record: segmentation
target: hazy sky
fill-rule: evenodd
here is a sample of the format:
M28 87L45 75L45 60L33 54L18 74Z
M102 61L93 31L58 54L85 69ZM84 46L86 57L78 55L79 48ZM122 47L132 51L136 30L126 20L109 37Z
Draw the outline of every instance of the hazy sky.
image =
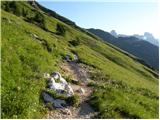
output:
M143 34L144 32L148 32L152 33L155 37L160 39L160 35L159 31L158 31L160 27L158 21L158 10L158 4L155 2L129 2L125 2L127 0L123 0L124 2L100 2L96 1L92 2L83 2L77 1L79 2L70 1L66 2L62 1L61 2L55 1L42 1L38 0L39 3L44 6L48 8L53 10L61 15L66 17L73 21L78 25L81 27L86 28L96 28L101 29L107 31L116 30L117 33L122 34L130 35L133 34ZM117 1L119 0L115 0L113 1Z

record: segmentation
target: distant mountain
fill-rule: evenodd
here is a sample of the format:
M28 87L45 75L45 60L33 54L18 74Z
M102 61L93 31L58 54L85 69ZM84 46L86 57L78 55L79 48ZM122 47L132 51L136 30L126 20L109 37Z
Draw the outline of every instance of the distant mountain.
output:
M115 37L118 37L118 35L115 30L113 30L109 33Z
M104 40L120 48L121 49L126 51L142 59L148 64L153 67L153 68L158 70L159 68L159 47L152 44L140 38L143 38L143 36L131 36L119 35L121 36L120 38L117 34L118 38L114 37L117 33L115 31L111 31L111 34L108 32L98 29L88 29L88 31L98 36ZM147 36L147 39L153 39L153 36L151 34L147 33L145 33L145 36Z
M146 119L151 118L155 119L159 117L158 107L159 109L159 89L158 72L145 66L144 65L143 61L116 47L106 42L95 35L78 26L72 21L62 16L57 13L42 6L35 1L1 1L1 23L2 53L1 60L2 64L1 69L2 73L1 86L1 119L18 119L63 118L99 118L103 119L116 118L124 119L122 118ZM45 72L47 76L55 71L61 73L63 77L71 86L71 88L76 85L73 90L75 94L68 97L66 91L60 92L50 88L47 83L52 78L45 79ZM116 38L109 33L104 32L104 35L100 30L99 34L111 41L120 41L120 38ZM85 93L90 93L85 96L77 91L77 88L81 88L85 90ZM57 106L67 108L67 111L61 111L55 108ZM74 109L74 116L67 115L67 113ZM52 109L56 114L48 114ZM79 108L82 108L80 112L85 113L87 114L79 114ZM57 85L58 79L51 85ZM70 62L64 59L69 56ZM154 49L147 48L146 52ZM79 59L75 61L74 56ZM126 47L130 47L127 43ZM76 74L80 72L80 76ZM85 98L89 98L86 102ZM86 107L83 106L85 102ZM55 103L61 103L58 105ZM92 114L88 114L92 111ZM76 80L77 82L72 82Z
M136 34L132 35L118 34L115 30L111 30L110 34L114 36L115 37L126 37L133 36L139 39L141 39L149 42L153 44L154 45L159 46L159 40L155 38L154 37L151 33L147 32L143 33L145 34L143 35Z
M142 39L151 43L155 45L159 46L159 40L155 38L154 37L151 33L147 32L145 32L144 35L142 35L134 34L133 36L138 38L141 39Z

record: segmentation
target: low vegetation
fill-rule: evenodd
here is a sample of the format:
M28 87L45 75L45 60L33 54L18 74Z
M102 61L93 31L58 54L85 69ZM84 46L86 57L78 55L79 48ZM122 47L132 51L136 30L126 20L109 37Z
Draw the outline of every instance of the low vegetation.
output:
M2 27L2 44L1 48L2 64L1 99L1 117L4 118L41 118L45 114L46 110L40 98L41 93L46 87L46 82L43 78L43 73L50 73L54 71L62 71L58 63L63 62L63 57L67 55L70 51L74 51L79 57L79 63L83 63L86 67L93 68L89 72L92 82L90 84L94 89L90 102L94 109L99 113L97 118L158 118L158 108L159 104L158 101L159 97L158 92L158 82L157 75L154 71L134 60L129 56L106 44L96 37L94 37L89 33L87 34L81 30L67 24L60 19L52 17L43 13L42 10L37 9L29 4L25 1L18 2L14 1L11 2L7 1L2 1ZM80 100L76 95L66 100L72 105L76 107ZM47 91L55 97L64 97L62 96L58 96ZM33 22L28 21L33 17ZM37 35L38 37L33 37L33 34ZM15 3L16 7L12 7ZM56 28L58 24L60 28ZM62 34L56 34L58 32ZM19 9L18 11L14 9Z
M139 118L152 118L152 116L156 117L157 119L158 115L158 102L159 96L154 93L148 90L149 89L138 88L132 87L128 85L121 81L108 79L108 77L101 77L101 75L95 74L93 80L96 80L90 83L89 86L91 86L94 88L94 92L93 93L90 100L90 104L95 108L95 110L99 112L97 116L95 117L100 118L134 118L132 119ZM98 82L97 83L97 78L99 78Z
M67 105L77 107L79 105L80 101L80 99L78 95L76 94L72 96L67 97L67 96L62 94L58 94L54 91L49 89L46 89L41 92L46 92L48 94L52 97L56 99L58 99L65 100L67 104Z
M60 35L65 36L65 32L66 32L64 25L63 25L59 23L57 23L57 27L56 30L58 35Z
M79 96L75 94L75 95L72 96L67 98L66 100L68 104L76 107L79 105L80 101L80 100Z
M139 118L152 118L153 116L156 118L158 118L158 96L157 96L154 94L145 89L143 89L143 92L139 92L138 89L129 88L127 87L125 88L119 84L113 85L104 84L100 83L102 84L94 85L97 87L94 87L95 91L92 96L90 102L90 103L95 109L95 110L99 111L99 114L95 117L100 118L134 118L132 119ZM146 94L147 92L147 96Z

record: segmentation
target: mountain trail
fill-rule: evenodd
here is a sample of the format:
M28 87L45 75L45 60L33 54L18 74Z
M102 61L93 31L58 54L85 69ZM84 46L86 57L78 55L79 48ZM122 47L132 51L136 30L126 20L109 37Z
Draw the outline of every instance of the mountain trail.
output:
M79 65L76 61L73 61L69 62L64 62L61 66L61 68L65 74L65 75L69 76L73 76L71 77L76 80L81 81L82 84L79 85L71 84L71 86L75 94L76 93L80 98L80 103L78 107L75 107L71 106L67 108L63 109L58 109L53 111L49 111L45 117L43 118L46 119L78 119L93 118L94 115L96 115L96 113L89 104L88 101L90 96L93 91L92 88L87 86L88 82L88 78L86 70ZM83 89L85 92L83 94L78 91L81 89Z

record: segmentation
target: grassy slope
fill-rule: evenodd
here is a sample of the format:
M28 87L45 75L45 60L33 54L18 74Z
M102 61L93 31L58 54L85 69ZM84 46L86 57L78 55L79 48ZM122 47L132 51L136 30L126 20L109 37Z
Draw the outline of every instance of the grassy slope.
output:
M59 66L55 64L62 60L60 59L64 54L70 52L71 50L76 52L80 58L81 62L85 63L86 65L94 67L93 71L101 70L104 73L100 73L110 76L111 80L122 81L123 85L117 83L119 87L115 88L115 84L108 84L108 78L101 80L97 77L94 81L99 81L92 86L96 89L93 95L93 99L91 100L91 104L95 104L96 106L92 105L100 112L100 116L103 118L128 118L126 117L135 118L158 118L158 80L149 72L145 69L150 69L136 62L131 58L100 41L90 37L83 33L63 23L56 19L49 17L45 15L47 27L51 32L48 32L33 24L25 22L23 19L12 14L2 11L2 18L8 18L6 19L2 19L2 92L1 90L2 98L2 118L40 118L45 111L43 106L40 100L39 101L40 92L45 86L45 82L42 76L44 72L51 72L55 70L60 70ZM55 34L57 21L66 26L67 32L65 37L59 36ZM44 46L35 39L30 33L34 33L42 39L46 40L49 45L53 48L52 52L47 51L46 46ZM68 42L70 40L76 39L77 36L80 40L81 44L76 47L70 46ZM10 19L12 23L9 23L7 19Z

